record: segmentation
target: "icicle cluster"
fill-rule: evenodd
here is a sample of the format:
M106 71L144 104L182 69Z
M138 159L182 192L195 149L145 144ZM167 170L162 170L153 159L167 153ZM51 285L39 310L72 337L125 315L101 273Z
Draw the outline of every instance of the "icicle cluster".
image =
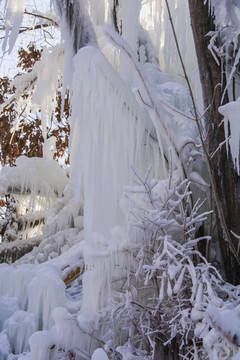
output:
M18 36L19 31L23 18L23 14L25 9L25 5L26 1L24 0L5 0L5 8L7 8L6 12L5 23L5 36L3 44L3 52L5 52L8 43L9 47L9 50L8 48L9 53L11 52Z
M232 158L236 169L239 176L240 174L239 149L240 147L240 131L239 122L240 102L240 98L237 99L239 100L232 102L230 102L223 106L219 107L219 111L224 117L223 121L224 123L225 135L227 146L227 153L229 148L228 144L230 145L230 149ZM230 135L229 132L229 127L230 129Z
M62 196L63 190L67 184L68 180L64 171L54 160L46 160L38 158L29 158L22 156L16 160L16 167L6 167L2 169L0 180L0 194L3 195L8 193L28 195L30 196L30 202L25 204L29 211L33 209L37 210L41 210L41 199L43 202L42 207L47 208L51 205L51 200L55 200L57 196ZM38 195L40 195L39 202L35 204Z
M84 220L85 236L90 242L93 231L109 237L109 230L114 226L122 223L121 215L117 209L123 186L131 182L131 164L135 163L137 167L141 166L144 145L145 123L145 113L138 105L133 95L105 58L101 52L92 47L87 47L79 51L75 59L75 67L73 88L72 109L71 162L76 194L84 193ZM101 215L104 210L104 219Z
M161 70L171 74L175 80L182 82L181 76L179 76L182 72L180 61L175 46L173 46L174 41L166 6L165 1L151 0L142 4L142 8L140 16L140 20L143 28L147 30L152 40L158 55ZM178 38L179 44L183 58L188 74L191 74L197 66L195 53L193 53L194 46L189 17L188 2L184 0L170 0L168 2L171 10L171 14Z

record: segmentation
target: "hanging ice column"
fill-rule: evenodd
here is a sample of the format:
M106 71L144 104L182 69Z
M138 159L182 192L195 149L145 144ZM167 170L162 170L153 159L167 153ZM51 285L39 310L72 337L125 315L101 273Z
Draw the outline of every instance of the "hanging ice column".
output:
M118 203L122 193L123 186L131 183L132 173L131 164L141 171L143 159L143 149L145 152L144 137L146 125L146 113L138 105L133 95L100 51L93 47L85 47L79 51L75 58L75 68L73 88L72 111L72 128L71 153L72 175L75 179L75 190L78 197L82 191L85 203L84 212L84 221L85 237L90 245L93 233L100 233L105 237L109 237L111 227L122 224L123 218Z

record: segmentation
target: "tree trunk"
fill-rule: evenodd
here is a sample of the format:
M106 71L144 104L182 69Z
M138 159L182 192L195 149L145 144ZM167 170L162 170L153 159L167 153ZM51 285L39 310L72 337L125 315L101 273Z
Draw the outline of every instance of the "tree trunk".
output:
M191 22L199 68L203 95L204 104L205 108L209 108L205 115L205 122L207 137L207 144L208 155L212 154L225 139L224 126L220 125L222 118L217 108L221 105L222 91L225 85L219 86L222 82L221 75L221 69L216 62L208 48L209 42L209 37L205 35L210 31L215 30L213 21L213 17L208 11L209 6L207 1L205 5L203 0L189 0L189 6ZM232 235L231 231L240 236L240 178L236 173L230 153L227 157L226 145L220 148L215 155L210 161L210 165L214 183L216 194L215 198L219 202L225 222L229 232L229 237L227 242L221 219L217 213L218 233L219 242L227 281L236 284L240 283L240 271L238 251L238 240ZM227 96L225 96L223 103L229 102Z
M176 339L173 339L171 343L165 346L164 346L162 341L157 338L155 341L156 341L155 347L153 360L179 360L182 358L179 354L179 348L178 343Z

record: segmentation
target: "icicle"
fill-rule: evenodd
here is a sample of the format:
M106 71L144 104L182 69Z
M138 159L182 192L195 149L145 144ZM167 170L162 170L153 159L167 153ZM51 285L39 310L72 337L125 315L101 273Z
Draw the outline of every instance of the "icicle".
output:
M165 1L149 0L142 4L140 19L143 28L147 30L151 38L158 56L161 70L171 74L176 81L183 82L181 65L179 59L175 46L173 46L174 40L167 12ZM197 67L196 54L195 56L194 45L190 23L190 19L188 9L188 2L185 0L168 0L179 43L184 62L187 69L187 73L191 74L193 70Z
M30 337L37 329L35 321L35 317L34 314L30 313L20 310L18 310L10 317L5 321L4 326L4 331L7 335L9 340L10 345L14 354L20 354L28 350L28 341Z
M123 38L126 40L134 51L137 52L138 48L137 47L138 35L140 28L139 17L141 5L141 0L134 0L130 1L126 0L124 1L120 1L120 6L119 10L121 19L122 33Z
M7 7L7 9L5 17L5 35L3 45L3 52L5 52L7 44L8 42L9 46L9 54L12 50L14 45L17 38L22 21L25 8L25 4L26 0L6 0L5 3L5 7ZM8 6L7 4L8 1Z
M161 284L159 292L158 304L160 305L162 302L165 296L165 286L166 278L166 274L164 271L161 278Z
M105 18L105 9L106 5L105 4L105 0L98 0L97 2L94 0L88 0L90 5L90 14L94 25L97 26L101 26L104 24Z
M16 161L16 167L6 167L1 169L0 178L0 194L4 195L10 192L14 194L18 194L24 196L26 201L25 204L29 211L30 212L34 210L36 211L45 210L50 207L57 197L61 197L64 189L68 182L68 179L65 172L56 161L50 160L46 160L39 158L28 158L24 156L20 156Z
M75 59L74 89L72 103L72 123L71 146L71 160L73 169L72 174L75 180L75 189L78 196L83 189L84 193L85 205L84 211L85 219L84 225L86 237L89 241L93 232L98 232L106 236L112 227L122 223L123 217L119 211L118 205L124 185L131 183L132 176L131 165L135 164L136 168L143 168L140 161L144 147L145 122L146 114L138 105L132 94L101 53L95 48L87 47L79 51Z
M97 47L97 41L96 37L88 12L86 8L86 2L83 0L75 1L59 0L55 0L54 3L61 20L61 32L62 40L65 45L65 51L64 66L63 81L62 94L63 96L66 92L67 87L71 93L72 88L73 74L73 58L79 49L87 45L92 45ZM62 104L62 112L63 108L64 104Z
M225 137L227 140L229 136L228 127L230 124L230 132L231 138L227 141L227 145L229 144L230 145L231 155L233 159L234 165L238 174L240 174L239 157L240 132L239 122L240 104L240 98L238 98L237 101L231 102L219 107L219 112L224 116L223 123L224 121ZM227 151L228 153L228 145L227 147L226 145Z
M170 299L172 296L172 286L170 281L168 278L167 290L167 294Z
M57 89L59 85L59 79L60 75L63 70L63 46L57 45L50 51L45 48L43 52L41 61L37 62L33 70L36 75L36 80L35 89L34 93L32 97L32 104L41 106L41 117L42 129L43 137L46 142L47 138L47 129L51 127L51 123L52 114L54 110L56 105L54 100Z
M47 265L41 265L37 266L31 265L23 265L17 268L16 269L5 264L0 264L0 296L3 295L13 298L14 297L18 299L20 309L26 311L33 313L35 317L36 323L38 329L48 329L53 325L53 321L51 317L51 313L54 308L58 306L65 306L67 300L65 292L65 286L62 280L60 271L55 266ZM24 322L25 316L21 316L21 312L19 319Z

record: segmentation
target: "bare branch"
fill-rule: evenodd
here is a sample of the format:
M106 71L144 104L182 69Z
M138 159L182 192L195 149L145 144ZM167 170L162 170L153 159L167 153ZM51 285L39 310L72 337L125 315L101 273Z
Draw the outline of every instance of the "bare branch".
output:
M38 13L28 12L30 11L25 10L24 13L25 14L38 18L39 18L49 21L51 24L52 25L56 27L59 27L59 24L55 21L49 17L46 16L42 14Z

